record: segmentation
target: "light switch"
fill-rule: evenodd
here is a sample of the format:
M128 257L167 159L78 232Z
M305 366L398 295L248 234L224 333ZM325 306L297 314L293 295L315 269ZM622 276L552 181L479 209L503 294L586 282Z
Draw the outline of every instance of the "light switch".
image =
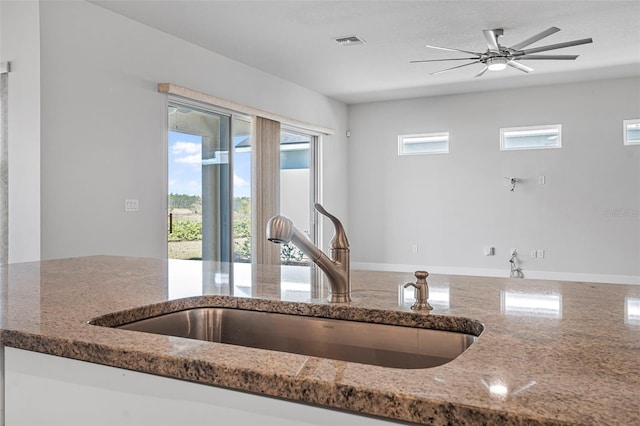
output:
M139 200L137 199L126 199L125 202L125 211L128 212L135 212L139 211Z

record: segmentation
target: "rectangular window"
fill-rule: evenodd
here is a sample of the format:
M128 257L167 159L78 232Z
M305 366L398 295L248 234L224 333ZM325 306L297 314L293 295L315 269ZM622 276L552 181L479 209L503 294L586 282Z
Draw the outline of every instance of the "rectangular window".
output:
M438 133L427 133L421 134L399 135L398 138L398 155L411 155L426 154L449 153L449 132L440 132Z
M522 127L500 128L500 150L517 150L536 149L557 148L561 148L561 125L530 126Z
M623 120L624 128L624 145L640 145L640 119L634 119L630 120Z

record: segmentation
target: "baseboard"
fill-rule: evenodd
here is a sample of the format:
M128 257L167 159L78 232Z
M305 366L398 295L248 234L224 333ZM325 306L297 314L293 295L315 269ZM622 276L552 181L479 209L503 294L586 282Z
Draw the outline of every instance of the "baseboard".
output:
M439 266L433 266L402 264L372 263L364 262L352 262L351 265L354 270L384 271L403 272L411 272L424 269L434 274L459 275L479 276L488 277L509 277L509 271L505 269L477 268L463 267ZM580 273L568 272L542 271L523 270L526 279L536 279L562 281L591 282L598 283L623 284L640 285L640 276L601 274Z

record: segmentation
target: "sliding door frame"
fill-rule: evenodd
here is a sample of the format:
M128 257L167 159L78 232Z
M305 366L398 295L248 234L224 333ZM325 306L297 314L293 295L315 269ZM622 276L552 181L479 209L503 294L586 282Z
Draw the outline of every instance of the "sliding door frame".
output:
M212 104L173 93L168 90L160 90L166 94L164 113L164 193L168 195L168 145L169 121L167 111L170 104L177 104L200 110L230 117L229 168L231 183L228 189L230 222L228 232L230 262L233 263L234 246L233 241L233 213L234 197L233 182L234 170L233 165L234 155L233 136L235 119L251 123L253 128L256 116ZM310 147L310 210L311 214L310 221L311 239L318 247L322 247L322 222L313 206L315 202L321 202L322 192L322 162L321 153L322 135L327 134L332 134L333 130L311 125L307 126L294 120L284 120L284 117L270 115L270 119L281 118L285 121L279 121L282 129L309 136L311 140ZM311 298L322 298L322 288L319 269L313 265L313 273L311 279ZM165 197L165 216L168 217L169 208L168 197ZM233 269L232 266L229 270L229 284L233 283ZM255 135L251 134L252 154L254 150ZM168 243L165 238L165 251L168 257ZM233 294L233 285L230 285L230 294ZM257 178L252 172L251 180ZM252 197L252 209L254 201ZM252 234L252 245L254 238Z
M234 120L240 120L248 123L252 123L252 117L241 113L183 97L169 94L166 99L165 113L171 105L180 105L205 112L227 117L229 118L228 162L229 176L229 181L227 190L227 201L229 208L228 214L229 220L229 225L226 234L221 241L225 244L221 248L221 252L227 252L229 256L228 262L233 263L234 246L233 241L234 226L233 217L234 195L233 181L234 171L233 135L234 133ZM169 179L168 170L168 145L169 123L168 114L166 114L165 128L164 153L165 157L164 174L164 193L168 194L168 183ZM167 218L169 212L168 197L167 195L165 203L165 210ZM233 268L229 268L229 283L233 282ZM168 255L168 241L164 251Z

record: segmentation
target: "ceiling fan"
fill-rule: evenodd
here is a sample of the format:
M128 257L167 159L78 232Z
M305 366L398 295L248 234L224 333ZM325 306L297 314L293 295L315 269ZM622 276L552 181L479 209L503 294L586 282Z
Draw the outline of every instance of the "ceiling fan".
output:
M558 27L551 27L546 30L509 47L501 46L498 40L504 33L503 29L482 30L489 48L484 52L476 52L465 50L428 45L425 47L442 50L465 53L473 56L461 58L421 60L409 61L413 63L459 60L472 60L472 62L430 73L432 75L459 68L479 63L485 66L475 77L481 77L487 70L496 71L504 70L508 66L515 68L526 73L533 71L533 69L520 63L521 60L575 60L579 55L536 55L535 53L564 48L583 44L592 43L592 39L588 38L543 46L528 49L524 48L559 31Z

